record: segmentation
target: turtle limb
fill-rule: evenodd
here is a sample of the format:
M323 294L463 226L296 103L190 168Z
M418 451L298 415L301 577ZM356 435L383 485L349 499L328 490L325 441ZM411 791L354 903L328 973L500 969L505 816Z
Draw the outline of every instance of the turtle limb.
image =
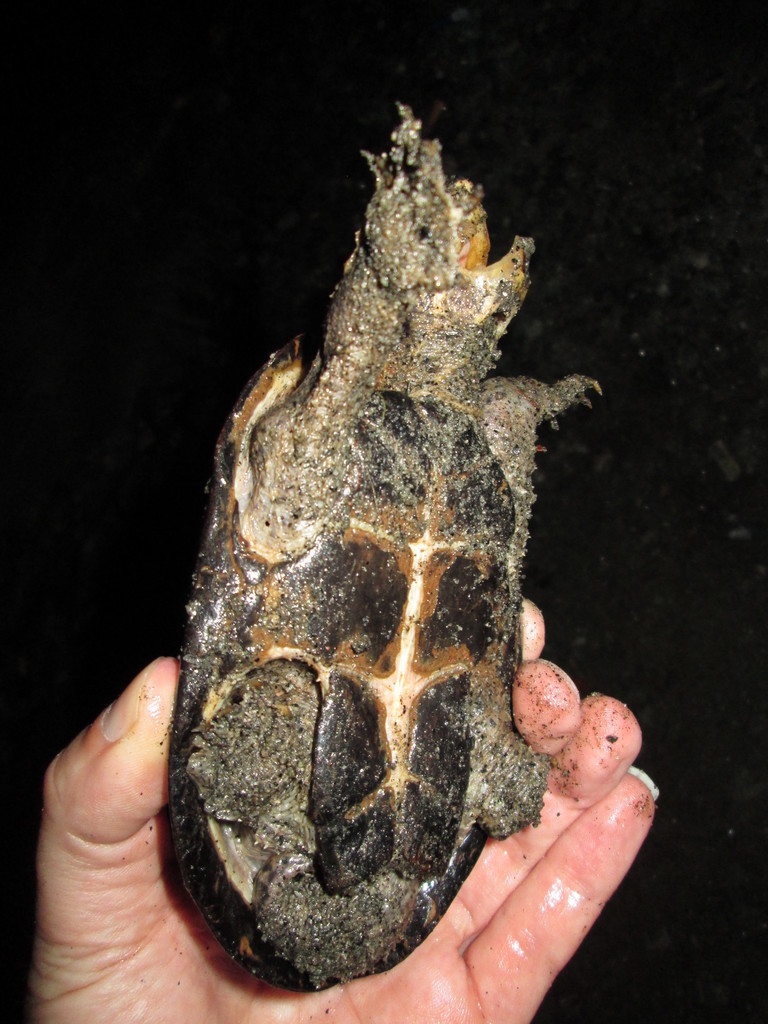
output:
M512 494L515 508L515 530L508 554L509 576L514 588L512 596L513 608L520 604L519 575L513 568L522 564L529 534L528 525L535 496L532 483L535 461L537 428L545 419L557 426L556 416L576 404L591 405L586 393L590 390L601 391L597 381L581 375L571 375L552 385L547 385L530 378L491 378L484 383L482 390L480 424L490 448L500 464Z

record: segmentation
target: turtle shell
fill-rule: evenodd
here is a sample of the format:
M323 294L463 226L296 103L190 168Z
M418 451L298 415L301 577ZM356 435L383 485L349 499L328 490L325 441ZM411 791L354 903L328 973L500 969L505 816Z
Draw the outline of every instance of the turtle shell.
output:
M510 688L517 662L516 608L511 606L506 557L515 527L515 508L505 476L471 418L437 401L418 401L398 392L376 392L355 430L348 492L339 497L338 530L329 529L301 556L272 563L245 549L239 537L234 482L244 437L274 400L295 386L303 372L296 342L276 355L250 385L220 438L206 539L197 570L173 732L170 808L185 883L223 947L255 974L283 988L314 988L392 966L428 935L466 878L486 839L477 819L494 804L506 805L504 835L537 819L547 767L514 734L510 716Z
M531 381L483 380L498 353L495 343L525 295L531 242L520 238L500 264L485 268L484 217L471 185L446 188L436 145L421 142L418 122L405 110L390 156L373 162L378 186L368 211L365 238L349 261L329 313L323 356L306 370L298 340L276 354L247 386L218 439L207 520L190 602L170 751L168 808L184 883L222 946L249 971L275 985L298 990L319 988L394 966L430 933L455 896L490 835L502 838L539 819L549 760L532 752L514 731L510 690L519 659L520 569L532 496L530 485L537 422L583 397L588 380L574 377L550 389Z

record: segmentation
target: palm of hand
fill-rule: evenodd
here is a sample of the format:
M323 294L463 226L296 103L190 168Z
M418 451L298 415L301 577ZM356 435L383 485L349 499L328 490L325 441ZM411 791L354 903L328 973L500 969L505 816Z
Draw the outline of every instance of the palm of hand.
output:
M640 732L632 713L611 698L591 697L581 703L569 679L547 662L528 661L518 674L515 703L516 724L534 746L556 756L541 824L501 842L489 841L475 869L433 934L395 970L319 993L299 994L276 990L248 976L221 951L180 886L165 813L166 739L176 681L176 662L164 658L141 673L109 713L65 750L48 770L39 854L38 931L30 983L29 1018L38 1021L100 1019L273 1022L325 1019L378 1022L503 1020L529 1021L559 969L566 963L631 863L651 824L654 805L647 787L625 772L639 749ZM543 622L529 606L526 657L537 658L543 644Z

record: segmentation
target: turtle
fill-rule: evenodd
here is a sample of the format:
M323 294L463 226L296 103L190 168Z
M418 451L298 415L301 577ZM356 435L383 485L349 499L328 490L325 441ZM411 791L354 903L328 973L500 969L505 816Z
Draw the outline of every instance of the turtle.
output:
M490 837L502 838L539 821L550 762L532 751L514 729L511 688L520 659L520 584L530 516L537 426L587 397L596 382L575 374L554 385L493 376L501 338L528 291L533 240L517 236L505 257L488 265L489 241L481 189L466 180L446 181L439 142L422 138L421 122L403 105L388 153L366 156L376 182L364 224L329 304L322 351L308 366L299 338L274 354L246 385L218 439L206 524L192 587L170 746L168 811L183 882L221 946L248 971L274 986L303 992L393 968L429 935L456 895Z

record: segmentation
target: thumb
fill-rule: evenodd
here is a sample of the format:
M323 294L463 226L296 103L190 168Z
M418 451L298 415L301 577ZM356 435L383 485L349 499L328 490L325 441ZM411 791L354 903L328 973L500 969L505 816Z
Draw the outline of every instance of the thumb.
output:
M105 845L120 843L135 834L147 821L158 813L167 801L167 767L169 731L178 672L177 662L171 658L159 658L143 670L112 705L86 730L58 755L47 771L44 786L44 823L46 831L58 833L61 840L76 843L82 853L82 844Z

